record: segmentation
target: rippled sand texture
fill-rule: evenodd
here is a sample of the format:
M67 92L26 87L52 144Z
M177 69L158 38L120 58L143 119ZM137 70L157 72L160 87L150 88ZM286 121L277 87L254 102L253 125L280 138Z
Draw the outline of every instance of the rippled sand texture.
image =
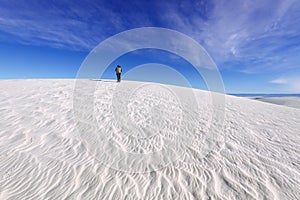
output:
M122 82L122 86L112 81L102 81L84 80L87 88L92 81L96 86L95 91L92 95L84 90L73 99L75 80L1 80L0 88L0 199L152 199L300 199L300 110L226 95L225 118L222 131L212 119L211 93L205 91L195 90L198 103L195 110L195 105L187 105L190 99L181 99L163 86L154 84L146 85L136 82ZM76 104L81 112L74 114L73 103L74 99L83 105ZM170 87L183 94L187 94L187 89L176 87ZM87 97L92 98L93 105L81 102ZM209 134L215 134L215 140L206 140ZM132 85L141 87L137 90L130 90ZM211 152L204 151L204 147L211 147ZM119 86L121 92L115 93Z

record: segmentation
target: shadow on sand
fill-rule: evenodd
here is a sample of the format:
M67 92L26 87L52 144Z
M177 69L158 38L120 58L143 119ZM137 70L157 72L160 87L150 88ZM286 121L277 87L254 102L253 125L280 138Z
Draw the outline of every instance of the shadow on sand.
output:
M115 80L108 80L94 79L89 79L92 81L96 81L109 82L118 82Z

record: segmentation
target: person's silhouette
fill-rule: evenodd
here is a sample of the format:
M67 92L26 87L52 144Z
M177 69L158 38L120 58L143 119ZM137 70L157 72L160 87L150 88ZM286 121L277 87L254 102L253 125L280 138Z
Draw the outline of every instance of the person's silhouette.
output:
M120 65L116 65L118 66L115 68L116 75L117 77L117 81L120 82L121 81L121 77L122 69Z

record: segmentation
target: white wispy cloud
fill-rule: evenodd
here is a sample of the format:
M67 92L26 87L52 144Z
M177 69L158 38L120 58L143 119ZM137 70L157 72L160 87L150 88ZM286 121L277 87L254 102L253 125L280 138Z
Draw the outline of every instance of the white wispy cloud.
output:
M50 2L46 3L40 2L33 2L29 3L26 1L11 1L9 2L1 3L0 10L0 39L5 41L11 39L15 42L26 44L51 46L52 47L60 47L74 50L90 50L107 37L108 34L117 33L124 29L123 20L120 15L107 9L103 6L92 1L79 3L63 2L61 4Z
M298 79L295 79L290 83L289 90L290 91L298 93L300 92L300 77L296 78Z
M78 3L66 2L45 4L38 1L29 3L21 0L1 2L0 11L0 40L4 41L10 39L21 43L84 50L90 50L106 38L117 33L128 29L146 26L159 26L174 29L190 36L200 42L221 68L235 68L232 70L248 73L256 73L270 71L293 70L300 61L299 53L300 49L300 27L296 19L300 18L300 3L296 0L267 0L263 1L257 0L242 1L238 0L188 1L164 1L137 1L128 3L124 2L120 5L113 5L113 2L99 2L91 1Z
M271 79L270 83L279 84L287 84L288 82L288 80L284 78L280 78L272 80Z
M200 15L188 15L184 12L181 12L178 5L168 4L164 13L163 18L169 26L179 30L197 39L204 46L217 62L221 68L230 68L233 63L239 66L234 68L237 71L248 73L258 73L262 71L270 71L295 68L295 63L300 62L298 54L300 38L299 39L300 28L295 20L300 16L300 5L298 1L294 0L272 1L274 0L258 1L236 1L238 0L228 1L219 0L211 2L213 3L205 19ZM205 6L201 5L199 9L205 9Z
M283 91L295 93L299 93L300 91L300 76L290 75L292 76L287 76L278 78L270 81L270 83L277 84L281 86L281 90Z

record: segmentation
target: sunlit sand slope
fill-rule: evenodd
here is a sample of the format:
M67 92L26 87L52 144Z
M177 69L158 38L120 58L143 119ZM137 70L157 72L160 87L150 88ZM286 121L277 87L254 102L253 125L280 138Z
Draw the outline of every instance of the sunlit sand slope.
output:
M93 124L88 116L79 118L74 115L73 103L74 80L1 80L0 88L0 199L153 199L300 199L300 110L232 96L226 96L223 130L214 129L214 123L211 119L212 108L210 92L195 89L195 96L198 102L197 109L183 105L190 101L183 102L177 99L173 92L155 84L134 92L134 97L126 93L126 87L133 84L138 85L144 84L137 82L122 82L123 93L113 94L119 84L111 81L96 81L92 115L95 120L99 138L103 135L118 149L138 156L121 158L122 154L116 151L106 152L106 157L101 157L101 149L108 150L103 142L86 136L84 131L89 132ZM168 147L161 139L161 134L165 138L172 138L174 133L190 137L174 151L168 153ZM202 147L206 145L205 137L214 133L217 137L209 153L204 153ZM128 118L132 123L127 123L123 117L116 122L114 111L128 112ZM126 98L131 98L129 104L121 104L125 108L114 108L113 104L117 97L122 102L128 102ZM157 151L157 158L148 162L138 155L147 155ZM187 88L169 87L181 92L187 92ZM161 159L163 166L155 162ZM94 80L86 80L87 85ZM121 120L125 123L120 127ZM82 95L88 95L83 90ZM145 140L140 138L150 138Z

